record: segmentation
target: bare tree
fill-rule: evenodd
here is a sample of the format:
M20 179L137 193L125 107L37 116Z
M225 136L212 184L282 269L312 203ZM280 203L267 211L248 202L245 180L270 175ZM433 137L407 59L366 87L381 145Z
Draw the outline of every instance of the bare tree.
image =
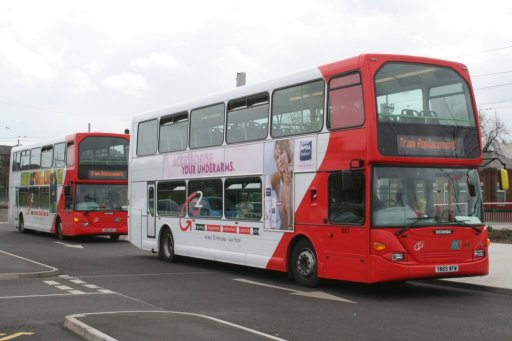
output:
M500 151L501 145L509 143L509 129L496 113L495 109L492 114L480 108L479 113L482 135L482 152L493 151Z

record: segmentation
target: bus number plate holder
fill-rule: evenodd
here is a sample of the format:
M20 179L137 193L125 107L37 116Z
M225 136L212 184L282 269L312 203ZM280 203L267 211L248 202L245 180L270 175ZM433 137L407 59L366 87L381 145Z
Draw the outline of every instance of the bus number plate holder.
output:
M116 232L116 228L104 228L103 227L102 232L107 233L112 232Z

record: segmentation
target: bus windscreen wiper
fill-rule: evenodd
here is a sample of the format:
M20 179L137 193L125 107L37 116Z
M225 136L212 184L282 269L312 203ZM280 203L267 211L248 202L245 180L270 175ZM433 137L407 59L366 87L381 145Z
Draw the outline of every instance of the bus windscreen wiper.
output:
M420 221L431 219L433 219L434 218L427 216L423 216L425 217L409 218L407 220L414 219L410 224L404 227L395 233L398 237L399 236Z
M479 235L482 231L483 230L477 227L467 223L466 221L462 220L455 220L457 221L453 221L446 224L448 224L456 226L467 227L469 227L473 229L478 232Z

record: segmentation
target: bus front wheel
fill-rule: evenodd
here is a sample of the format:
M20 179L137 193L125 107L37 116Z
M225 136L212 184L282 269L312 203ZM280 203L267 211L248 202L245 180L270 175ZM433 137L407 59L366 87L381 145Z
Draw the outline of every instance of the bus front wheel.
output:
M309 287L315 287L318 283L318 264L316 254L312 244L309 240L303 239L295 245L292 252L291 267L292 276L298 284Z
M23 216L24 215L20 214L19 219L19 232L25 233L27 232L24 227L24 221Z
M60 240L64 240L64 238L62 226L62 223L59 219L57 222L56 233L56 237Z
M169 228L165 228L162 232L160 237L158 254L160 259L165 260L163 261L171 262L173 261L175 257L174 252L174 241L171 230Z

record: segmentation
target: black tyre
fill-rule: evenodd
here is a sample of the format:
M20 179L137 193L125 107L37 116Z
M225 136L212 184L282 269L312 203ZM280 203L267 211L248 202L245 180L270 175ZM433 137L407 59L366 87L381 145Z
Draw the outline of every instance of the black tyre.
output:
M174 241L171 230L169 228L165 228L161 233L160 237L158 254L160 259L161 259L168 262L173 262L175 258L174 249Z
M110 239L113 241L115 241L119 240L120 236L121 235L110 235Z
M20 214L19 219L19 232L24 233L28 232L27 231L24 226L24 222L23 215Z
M55 235L56 233L56 238L60 240L64 240L65 236L64 238L62 227L62 223L59 219L57 222L56 230Z
M318 263L315 251L310 241L306 239L303 239L294 246L292 253L290 269L293 277L298 284L309 287L314 287L319 283L318 274Z

